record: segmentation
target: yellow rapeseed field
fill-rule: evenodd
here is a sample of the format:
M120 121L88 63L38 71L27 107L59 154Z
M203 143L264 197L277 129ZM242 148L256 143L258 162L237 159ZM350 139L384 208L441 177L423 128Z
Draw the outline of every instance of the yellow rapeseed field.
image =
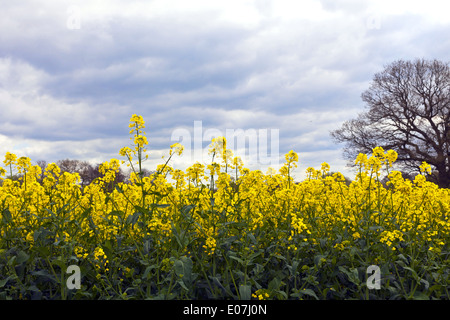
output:
M353 181L348 184L341 173L330 173L330 166L324 162L320 169L306 168L307 178L299 183L292 179L293 172L301 167L297 153L291 150L285 157L285 162L279 170L269 169L266 173L245 168L243 162L228 149L225 138L215 138L210 145L211 164L196 163L184 170L172 168L169 160L182 154L184 147L177 143L170 147L169 156L148 178L142 175L142 162L147 158L145 124L141 116L133 115L130 120L130 135L134 147L123 147L119 153L122 159L112 159L99 166L102 177L81 188L79 174L63 172L52 162L43 171L28 158L7 153L0 169L0 298L25 299L141 299L145 298L192 299L449 299L450 189L439 188L425 178L431 167L424 162L419 173L412 182L391 168L397 157L396 151L374 148L371 157L361 153L355 160L356 173ZM67 288L65 270L70 264L81 267L81 289ZM367 268L370 264L381 268L381 289L371 289L367 284ZM115 183L115 176L121 166L128 165L132 172L128 183ZM388 174L388 183L382 184L381 177ZM15 180L5 177L14 175L21 177Z

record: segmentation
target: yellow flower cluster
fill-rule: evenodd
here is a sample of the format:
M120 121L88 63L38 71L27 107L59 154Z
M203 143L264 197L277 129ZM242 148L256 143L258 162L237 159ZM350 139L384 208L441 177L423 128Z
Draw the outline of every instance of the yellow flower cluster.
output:
M403 240L403 236L402 232L398 230L393 230L395 231L384 231L380 236L380 242L387 244L389 246L390 246L396 241L401 241ZM392 247L393 250L395 250L395 247Z
M97 268L106 267L109 261L108 262L107 257L105 253L101 247L97 247L94 252L94 259Z
M74 252L76 256L80 259L85 259L87 258L89 254L87 252L83 247L78 246L74 248Z
M216 247L216 242L215 238L211 237L207 237L205 245L204 244L205 252L208 253L210 255L214 254Z
M133 169L129 183L118 183L113 188L105 189L104 184L113 183L115 175L123 161L115 159L105 162L98 168L104 176L81 188L79 174L63 172L55 163L49 164L42 173L40 167L32 165L30 159L7 153L0 172L0 221L12 221L1 228L0 245L13 228L30 246L34 243L33 231L45 226L49 218L61 217L61 239L73 242L76 256L83 259L90 255L98 262L98 266L106 266L106 257L101 245L108 241L116 241L118 235L132 239L133 243L140 243L150 236L156 248L167 253L172 245L187 246L181 234L196 240L189 243L209 255L219 254L221 250L217 240L219 234L238 239L246 236L241 229L228 227L245 223L249 231L260 229L274 230L267 239L261 239L258 244L265 248L275 241L295 252L304 242L314 246L321 237L331 239L336 250L343 250L356 241L369 236L382 244L392 247L405 240L404 233L409 232L409 239L437 248L448 242L450 234L450 192L430 182L420 173L413 182L403 178L399 171L389 171L397 157L396 152L375 148L371 157L361 153L355 160L358 170L354 181L347 183L341 173L330 174L330 166L324 162L319 170L308 168L306 180L295 183L292 177L299 160L298 154L291 150L285 157L285 162L279 170L271 168L265 174L259 170L250 170L244 167L242 160L226 148L226 140L222 137L214 139L210 147L211 164L194 163L184 170L172 168L169 163L170 158L183 154L183 145L172 144L167 161L150 177L140 176L142 162L146 157L145 123L141 116L133 115L130 120L133 148L124 147L119 152ZM386 187L381 182L382 169L387 170L389 180ZM421 167L423 172L429 171L429 166L425 164ZM13 174L19 176L18 180L12 179ZM69 221L77 221L76 227ZM184 230L174 229L183 226Z
M267 300L270 296L270 295L267 289L258 289L260 290L256 290L252 295L253 298L257 298L259 300Z

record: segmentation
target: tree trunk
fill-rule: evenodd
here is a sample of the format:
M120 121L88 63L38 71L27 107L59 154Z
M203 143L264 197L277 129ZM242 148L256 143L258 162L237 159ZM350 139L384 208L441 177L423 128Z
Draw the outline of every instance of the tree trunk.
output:
M435 166L439 174L438 179L438 183L439 187L444 188L450 188L450 173L447 169L445 164L441 165Z

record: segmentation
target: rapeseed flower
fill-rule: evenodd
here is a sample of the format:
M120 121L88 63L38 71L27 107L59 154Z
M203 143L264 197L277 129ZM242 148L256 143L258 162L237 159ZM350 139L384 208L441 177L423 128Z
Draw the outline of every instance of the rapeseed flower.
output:
M259 289L252 293L252 297L255 298L257 298L259 300L266 300L270 297L269 290L267 289Z
M11 166L15 164L17 160L17 156L16 155L9 152L7 152L5 156L5 158L3 162L5 165L6 166Z
M181 156L182 153L184 149L184 146L179 143L175 143L170 146L170 155L174 154L178 154L176 155Z
M420 166L420 172L422 173L426 173L431 174L432 170L431 171L431 167L428 163L424 161Z
M292 150L285 155L285 162L279 171L269 168L265 174L261 171L245 168L242 160L226 148L226 141L220 137L213 139L210 149L211 163L195 163L185 169L172 168L169 161L173 155L182 155L183 145L176 143L170 146L169 156L165 163L155 166L156 173L143 177L141 165L148 142L144 131L145 123L141 116L132 115L130 124L133 146L120 148L119 154L127 159L133 170L127 183L119 183L113 188L104 188L105 183L112 183L123 161L115 159L104 161L98 168L102 177L81 188L79 174L64 172L54 163L48 164L43 173L38 166L32 166L29 158L7 153L3 162L5 169L0 168L0 178L9 173L21 173L21 179L3 178L0 185L0 251L15 245L6 242L14 238L34 249L45 237L43 230L55 228L51 241L55 252L91 262L101 281L107 277L97 271L112 267L105 252L109 254L110 246L121 242L122 254L131 261L153 262L149 265L169 274L174 270L175 254L179 257L189 251L193 253L191 257L212 266L220 249L229 248L238 256L231 263L239 265L243 255L255 259L250 270L256 274L262 261L257 262L259 249L265 256L267 248L277 248L271 253L278 262L309 252L322 251L326 245L344 255L357 249L363 238L376 251L377 261L383 262L381 247L405 252L409 245L415 244L436 261L446 248L450 234L449 212L450 208L450 192L427 180L425 173L431 173L431 166L425 163L420 166L421 173L412 181L405 179L399 171L390 171L391 166L398 159L396 151L373 148L371 157L361 153L354 159L357 168L356 179L346 184L345 177L339 171L330 175L330 166L324 161L319 170L312 167L306 169L307 179L294 182L292 171L297 167L299 156ZM272 291L261 289L252 294L253 298L268 299ZM119 276L133 278L135 270L124 267ZM317 265L332 264L333 256L327 254L327 260L316 260ZM384 172L388 173L386 185L382 184L378 176ZM309 273L306 258L300 272ZM146 272L149 277L155 269L151 268ZM70 249L74 252L57 252Z

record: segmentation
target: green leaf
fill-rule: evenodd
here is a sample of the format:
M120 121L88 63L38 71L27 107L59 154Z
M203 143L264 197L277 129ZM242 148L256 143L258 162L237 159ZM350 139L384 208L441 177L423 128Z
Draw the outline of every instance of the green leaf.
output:
M33 271L30 273L34 276L42 277L46 278L55 283L57 283L58 282L53 275L52 275L45 270L41 270L37 271Z
M22 264L22 263L27 261L30 257L30 256L23 251L20 251L17 256L16 259L17 264Z
M181 279L177 281L178 285L179 283L181 287L187 291L189 291L189 289L186 285L182 279Z
M300 298L304 296L304 295L312 297L316 299L316 300L320 300L319 299L315 293L312 289L302 289L304 290L299 290L299 291L291 295L294 297L296 297Z
M326 256L325 255L317 254L314 258L314 263L320 267L322 264L322 259L326 259Z
M193 263L191 259L187 257L182 257L181 259L175 260L174 265L174 269L176 274L182 279L184 283L189 285L192 281L192 273Z
M398 260L394 262L404 268L405 267L405 263L401 260Z
M276 291L272 291L276 294L278 300L282 300L282 299L286 300L288 299L288 295L284 291L280 290L274 290Z
M347 275L349 281L357 285L361 284L360 283L360 281L358 271L356 268L351 268L348 270L342 266L339 266L339 270Z
M241 271L236 268L237 269L233 269L232 272L234 275L242 281L245 281L243 280L247 278L246 274L243 274L245 273Z
M115 189L120 193L123 193L124 192L122 188L118 185L115 185Z
M285 261L287 260L286 257L283 256L278 254L276 254L272 255L278 259Z
M228 227L243 228L248 227L248 223L246 222L226 221L228 222L220 223L220 225L224 227Z
M241 264L244 265L245 263L243 260L235 256L231 255L230 254L230 259L236 260L237 261Z
M165 208L170 207L170 204L161 204L153 203L155 204L151 204L150 207L153 208L163 208L161 209Z
M142 213L138 211L137 211L133 214L128 216L126 220L126 224L131 224L133 227L134 225L137 221L139 217L140 217Z
M261 249L259 250L256 252L255 252L248 257L248 260L252 261L252 260L261 255L261 254L265 251Z
M413 296L412 298L415 300L430 300L430 297L426 294L423 292L418 292L416 291Z
M252 244L257 244L258 242L253 234L254 233L247 233L247 237L250 239Z
M274 291L279 289L284 283L277 277L276 277L270 281L268 285L268 289Z
M186 216L192 209L196 207L196 205L192 205L194 204L190 205L184 205L181 209L180 211L183 216Z
M442 291L442 285L436 284L432 286L429 289L430 296L434 291L437 291L439 293ZM437 295L439 296L439 294Z
M17 256L11 256L8 260L7 265L10 266L14 266L16 264L16 260Z
M6 224L10 224L8 223L12 222L12 216L10 210L7 208L3 210L2 215L2 221Z
M36 292L40 292L40 291L35 285L32 285L28 286L27 290L29 291Z
M57 218L54 212L47 208L44 208L50 215L52 218Z
M409 263L408 259L402 254L398 254L397 257L401 259L399 261L401 260L402 261L407 264Z
M34 246L33 249L34 250L38 252L41 256L41 258L44 258L50 255L50 251L48 247L44 246Z
M409 267L405 267L407 266L403 267L404 269L412 272L413 277L416 281L420 281L420 279L415 270Z
M120 222L122 222L123 218L125 215L125 213L124 212L120 210L118 211L114 210L107 214L107 217L109 218L110 216L114 216L118 217ZM104 219L107 221L110 219L108 219Z
M221 278L220 273L219 275L212 277L214 276L209 276L209 279L211 279L215 285L225 292L231 297L234 299L237 299L237 297L229 288L229 286L225 287L223 286L221 282Z
M291 276L295 276L297 272L298 267L300 262L298 260L294 260L292 263L292 267L291 265L286 265L288 269Z
M369 226L369 230L375 231L378 230L382 231L385 229L381 226Z
M241 300L251 300L251 285L240 285L239 289L240 297Z
M57 257L59 258L55 259L52 261L51 262L52 265L58 266L60 267L62 271L60 272L65 272L67 267L67 263L64 261L63 261L61 257Z
M428 290L430 286L429 282L428 281L424 279L420 279L420 283L423 283L425 287L425 290Z
M114 254L114 250L112 246L111 240L107 239L102 246L102 248L105 252L106 256L111 260Z
M145 270L142 277L145 279L150 279L151 275L152 277L151 270L156 269L157 269L157 266L155 265L150 265L152 266L148 266Z
M5 285L11 278L9 275L8 277L2 280L0 280L0 288L3 288Z
M326 248L327 246L327 241L329 240L322 238L320 239L319 240L320 245L322 248Z

